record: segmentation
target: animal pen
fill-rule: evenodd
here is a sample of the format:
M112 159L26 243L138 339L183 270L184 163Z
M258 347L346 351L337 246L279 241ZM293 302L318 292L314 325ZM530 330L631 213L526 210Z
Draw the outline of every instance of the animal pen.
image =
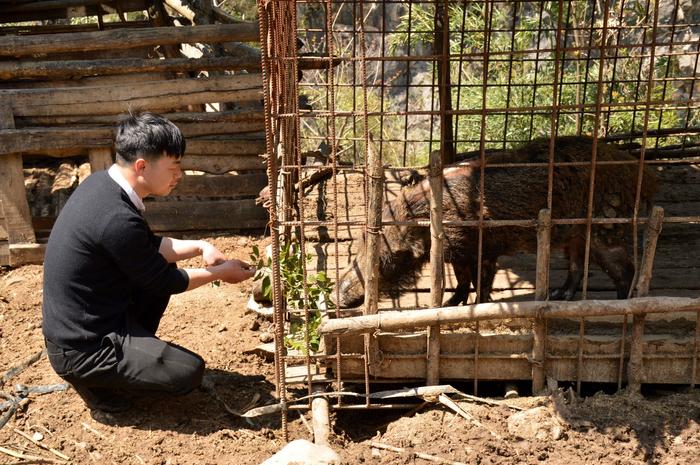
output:
M333 409L381 409L407 406L371 395L376 383L436 384L457 381L472 383L475 395L482 381L531 381L533 393L552 383L613 383L637 393L643 383L697 385L700 329L700 78L700 7L684 0L434 1L355 0L299 1L259 1L261 30L272 247L272 272L278 389L285 426L287 409L310 409L317 400L329 399ZM429 234L429 249L418 252L430 260L409 289L378 289L390 234ZM636 271L628 299L618 299L592 251L596 238L621 230ZM571 268L551 239L564 227L583 231L580 301L549 301L549 283L557 284ZM445 296L460 284L446 262L451 252L448 231L462 230L473 239L470 302L441 308ZM314 291L320 271L337 284L349 263L364 283L364 305L338 309L342 285L320 301ZM472 216L442 218L452 201L445 175L464 169L473 181ZM533 214L505 216L489 209L496 199L518 198L524 187L539 182L545 187L543 198L518 200L537 204ZM288 281L284 265L295 247L313 257L301 260L302 296L290 305L283 290ZM570 192L555 187L565 172L584 182L579 213L556 207ZM497 235L529 238L535 249L491 257ZM422 214L400 216L394 207L417 192L424 196ZM565 141L587 141L574 158L563 157ZM653 205L645 205L645 183L657 184ZM310 55L324 64L318 71L301 71ZM296 402L287 390L302 387L309 395ZM606 173L618 173L622 181L605 186ZM507 180L518 173L528 173L519 186ZM512 157L539 146L538 156ZM609 149L622 154L616 159L605 156ZM361 248L361 261L352 262Z

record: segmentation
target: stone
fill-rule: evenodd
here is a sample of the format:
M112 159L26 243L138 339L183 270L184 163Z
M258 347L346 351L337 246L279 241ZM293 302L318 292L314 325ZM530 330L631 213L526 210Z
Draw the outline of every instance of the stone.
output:
M547 407L542 406L531 409L515 413L508 420L508 430L510 434L517 437L530 440L557 440L562 436L563 430L558 420L555 418Z
M299 439L291 442L271 457L263 462L261 465L329 465L340 464L340 458L337 453L327 446L318 445L306 440Z

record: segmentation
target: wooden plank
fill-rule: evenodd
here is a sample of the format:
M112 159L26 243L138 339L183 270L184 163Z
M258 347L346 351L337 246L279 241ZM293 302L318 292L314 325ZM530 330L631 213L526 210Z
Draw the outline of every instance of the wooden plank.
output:
M105 50L134 48L149 45L175 45L183 43L216 43L229 41L242 42L258 42L259 38L258 24L254 22L243 22L235 24L224 24L175 27L139 28L128 28L91 32L83 32L52 34L42 34L27 36L0 36L0 56L24 56L38 54L47 54L61 52Z
M188 175L183 178L171 194L172 196L189 195L196 195L206 197L218 197L245 196L257 195L263 187L267 185L267 176L265 172L261 172L236 175L222 174L224 175Z
M187 105L212 102L253 101L260 99L262 95L260 74L245 74L243 75L193 79L185 79L142 82L137 85L129 84L110 86L100 86L77 88L0 90L0 99L5 99L17 116L41 116L122 113L131 109L143 108L153 110L181 108Z
M48 78L66 79L85 76L104 75L115 75L152 72L187 72L207 70L254 71L260 71L260 62L240 57L203 57L199 58L179 58L157 59L128 58L114 59L90 60L27 61L16 60L0 62L0 80Z
M266 165L264 159L256 155L246 155L226 156L216 155L212 156L204 155L189 155L182 158L182 169L187 170L202 171L211 174L224 174L231 171L237 171L258 170L265 169Z
M255 205L254 199L243 199L245 200L213 201L157 201L147 202L145 216L149 224L154 231L193 231L216 230L240 230L265 228L268 220L267 212L264 208Z
M532 344L531 335L483 334L479 336L479 380L531 380L531 370L527 355ZM676 337L658 334L647 334L644 341L645 365L645 377L650 383L669 384L689 384L691 359L686 355L692 352L692 337ZM424 333L401 334L383 333L378 336L380 349L384 357L378 371L378 379L415 379L426 370ZM616 382L618 373L619 335L605 336L586 336L583 341L584 361L581 374L583 382ZM442 333L441 341L440 378L446 380L470 380L475 376L474 363L475 334L471 332L457 333ZM547 339L547 351L546 367L547 375L561 381L572 381L576 379L576 357L578 337L567 335L549 335ZM341 358L341 373L343 378L364 376L364 365L362 360ZM342 354L360 354L362 339L357 337L351 344L347 344L349 336L342 336L341 340ZM330 344L330 348L334 349L336 344Z
M260 155L265 153L266 149L264 137L246 138L239 138L213 139L198 138L200 139L192 139L187 141L187 154L192 155Z

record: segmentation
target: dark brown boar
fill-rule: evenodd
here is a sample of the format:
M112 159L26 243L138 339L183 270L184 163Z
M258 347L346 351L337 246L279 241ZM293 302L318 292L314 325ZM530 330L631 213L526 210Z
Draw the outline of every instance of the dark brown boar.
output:
M547 162L549 158L549 139L539 139L514 150L486 154L484 197L484 220L519 220L536 219L540 210L547 207L547 167L527 166L488 168L488 163L522 163ZM414 285L430 254L430 235L427 226L384 226L380 248L379 287L385 293ZM631 228L629 224L592 226L590 250L591 261L601 267L614 282L618 298L626 298L633 280L634 268L627 249ZM638 164L601 164L596 167L593 206L593 217L632 217L638 179ZM478 220L480 208L480 159L444 168L443 173L443 213L445 221ZM478 251L478 228L445 226L444 261L452 264L458 284L455 293L445 305L466 303L471 283L476 287ZM487 301L495 275L497 257L523 252L534 253L537 247L536 234L533 228L519 227L492 227L483 230L481 297ZM565 165L554 167L552 202L552 219L586 218L591 167ZM551 245L553 250L562 250L569 260L568 276L561 287L550 292L550 298L570 300L574 297L582 280L585 251L586 225L559 225L552 228ZM383 221L429 219L429 185L427 179L415 185L403 188L397 198L384 206ZM363 241L354 260L343 272L338 284L341 308L360 305L364 299L364 280L362 274L366 253ZM594 139L582 136L559 137L555 141L555 162L590 162ZM599 141L597 145L597 160L605 162L636 160L630 154L613 145ZM655 172L645 166L641 196L642 206L649 208L656 190Z

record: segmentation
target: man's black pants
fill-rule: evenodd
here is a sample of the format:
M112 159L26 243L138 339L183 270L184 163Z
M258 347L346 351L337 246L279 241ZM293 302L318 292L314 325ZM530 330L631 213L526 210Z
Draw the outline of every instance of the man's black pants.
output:
M48 357L52 366L59 376L74 386L81 395L86 391L112 390L117 389L135 392L144 391L157 391L176 395L188 393L200 385L204 370L204 360L198 355L182 347L160 340L155 334L170 297L143 294L135 298L128 314L125 328L107 335L103 338L99 348L90 352L64 349L47 340L46 344Z

